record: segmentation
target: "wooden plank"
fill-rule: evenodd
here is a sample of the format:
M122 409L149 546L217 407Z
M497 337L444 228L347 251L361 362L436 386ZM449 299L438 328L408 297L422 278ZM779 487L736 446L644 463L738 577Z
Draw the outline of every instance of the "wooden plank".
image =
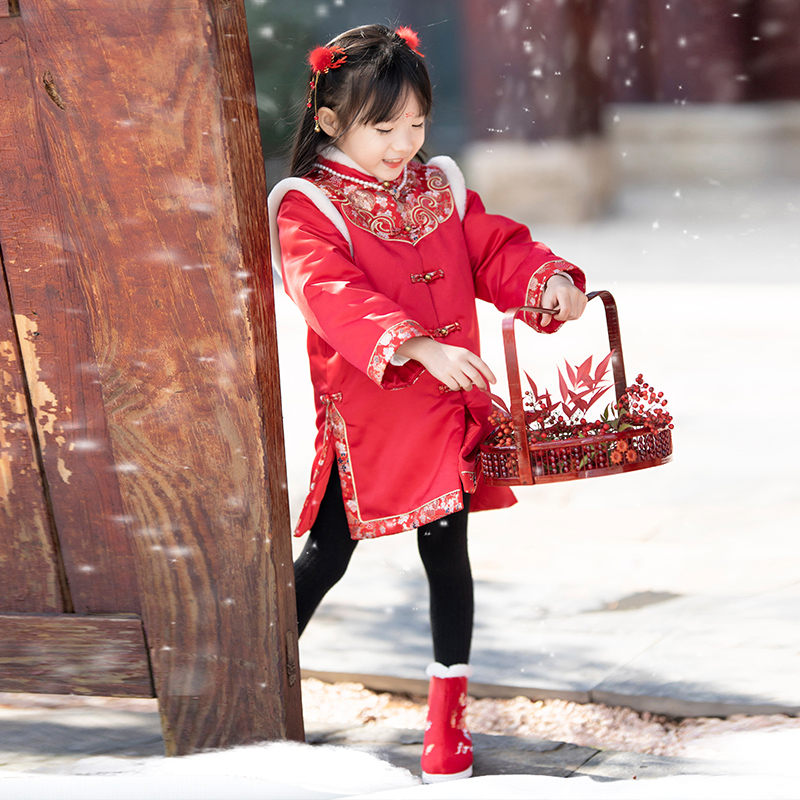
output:
M63 610L91 613L139 611L135 566L118 485L115 461L109 438L95 352L86 323L91 312L91 286L85 296L75 280L76 261L81 258L81 233L64 231L56 198L55 176L50 167L49 145L41 126L42 105L65 115L48 94L44 79L50 74L50 63L34 70L30 66L23 17L0 19L0 93L5 107L15 112L0 114L0 238L28 394L33 405L37 439L69 589ZM96 219L84 215L81 227L96 225Z
M0 380L0 585L2 589L0 607L3 611L54 612L63 611L60 564L54 542L52 523L41 477L22 371L22 362L11 311L0 249Z
M87 324L94 347L119 481L140 567L144 617L167 749L171 754L267 738L302 737L288 518L271 287L268 277L264 179L242 3L150 0L27 0L22 9L33 74L51 76L37 98L42 135L50 151L56 202L65 239L80 244L71 255L71 274L88 302ZM235 100L225 93L243 91Z
M140 697L153 697L153 688L141 619L134 615L109 616L5 614L0 616L0 691Z

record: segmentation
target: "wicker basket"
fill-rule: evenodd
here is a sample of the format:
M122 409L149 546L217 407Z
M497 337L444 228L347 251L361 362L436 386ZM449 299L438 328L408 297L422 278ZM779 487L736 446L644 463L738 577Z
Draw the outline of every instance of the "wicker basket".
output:
M484 481L491 485L529 485L615 474L656 466L670 462L672 455L672 435L667 424L634 426L620 432L612 431L598 435L561 438L550 441L530 443L527 436L528 425L535 417L524 409L514 329L514 322L524 313L548 313L543 308L521 307L506 312L503 321L503 333L515 445L500 445L495 443L497 428L481 445L481 467ZM605 307L612 366L616 396L619 401L627 388L616 305L612 295L605 290L588 294L589 300L600 297Z

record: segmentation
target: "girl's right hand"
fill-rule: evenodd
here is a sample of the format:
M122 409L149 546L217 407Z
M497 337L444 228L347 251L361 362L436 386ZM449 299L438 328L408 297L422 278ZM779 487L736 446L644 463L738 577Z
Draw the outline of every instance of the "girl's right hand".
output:
M418 361L438 380L454 391L464 390L469 391L475 386L484 391L488 389L489 384L494 384L498 381L491 370L481 358L465 348L443 344L431 338L418 337L406 341L396 351L398 355Z

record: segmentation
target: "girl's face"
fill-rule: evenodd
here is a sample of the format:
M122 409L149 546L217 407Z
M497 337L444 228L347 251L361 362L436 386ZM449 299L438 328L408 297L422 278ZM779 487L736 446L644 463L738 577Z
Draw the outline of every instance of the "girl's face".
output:
M393 181L401 175L404 167L422 147L425 139L425 119L421 112L417 101L410 92L399 114L395 119L384 122L367 124L355 123L335 144L366 173L382 181ZM322 130L334 137L338 129L338 120L333 109L324 107L317 110Z

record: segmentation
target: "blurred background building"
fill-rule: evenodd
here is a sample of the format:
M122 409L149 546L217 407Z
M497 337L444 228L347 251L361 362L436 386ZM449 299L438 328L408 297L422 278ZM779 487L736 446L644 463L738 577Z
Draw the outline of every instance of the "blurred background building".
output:
M304 59L309 49L350 27L369 22L409 25L419 31L435 87L435 112L426 149L428 153L454 155L491 209L529 220L576 222L602 215L610 210L622 179L730 180L775 177L800 179L800 2L793 0L392 0L246 0L269 183L285 175L285 158L297 109L305 91Z

